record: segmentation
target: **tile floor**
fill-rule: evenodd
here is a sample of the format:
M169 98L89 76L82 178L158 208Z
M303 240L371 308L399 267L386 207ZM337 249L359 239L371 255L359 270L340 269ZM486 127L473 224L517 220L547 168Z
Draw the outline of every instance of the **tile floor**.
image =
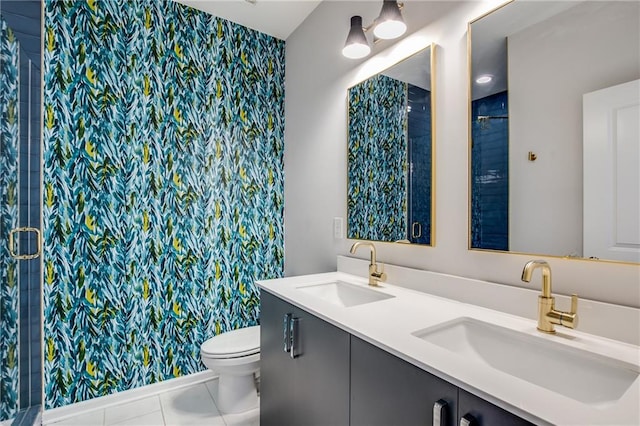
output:
M259 408L245 413L221 415L215 404L217 393L217 379L210 381L167 392L126 403L87 413L55 423L51 423L50 426L174 426L198 425L219 426L259 426Z

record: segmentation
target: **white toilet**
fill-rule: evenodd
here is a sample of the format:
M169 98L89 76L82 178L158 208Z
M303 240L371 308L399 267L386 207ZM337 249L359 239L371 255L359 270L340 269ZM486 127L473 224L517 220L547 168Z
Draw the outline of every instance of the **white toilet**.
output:
M217 405L219 410L224 413L238 413L253 409L258 407L258 399L255 374L259 372L260 362L260 326L253 326L227 332L210 338L201 345L201 360L206 367L219 375Z

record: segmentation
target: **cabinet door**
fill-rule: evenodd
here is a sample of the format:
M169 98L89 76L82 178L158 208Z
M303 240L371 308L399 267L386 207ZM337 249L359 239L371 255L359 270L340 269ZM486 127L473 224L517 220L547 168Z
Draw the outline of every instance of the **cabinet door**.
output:
M459 391L459 412L460 418L458 424L461 426L518 426L533 425L533 424L480 398L461 389Z
M393 425L434 425L434 404L441 399L447 403L442 412L442 421L436 424L454 425L457 415L457 387L434 376L409 363L386 352L358 338L351 336L351 426L370 425L388 426Z
M261 397L260 422L262 426L275 425L349 425L349 334L326 322L263 291L261 295ZM286 314L290 314L295 321L294 357L284 351L283 327Z
M289 354L284 351L283 320L287 313L292 313L291 305L262 290L261 295L261 314L260 318L261 328L260 348L261 353L260 368L260 422L262 426L294 424L293 415L294 401L296 396L294 387L293 364Z
M294 366L296 382L294 403L296 407L295 425L317 425L322 426L331 425L340 426L349 424L349 365L350 335L336 327L302 310L296 310L296 315L299 319L295 351L296 358L291 360Z

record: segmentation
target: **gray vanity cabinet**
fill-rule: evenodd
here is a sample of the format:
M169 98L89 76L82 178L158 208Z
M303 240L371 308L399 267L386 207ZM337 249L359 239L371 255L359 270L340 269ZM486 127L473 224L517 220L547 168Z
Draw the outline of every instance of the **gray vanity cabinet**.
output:
M459 390L458 401L459 419L458 424L461 426L527 426L533 424L480 398L461 389Z
M350 335L336 327L262 290L261 295L261 397L260 424L263 426L310 425L349 425L349 361ZM292 342L293 353L290 348Z
M457 387L428 373L423 370L352 335L351 340L351 409L350 422L351 426L378 425L382 426L395 425L454 425L456 421L458 391ZM435 411L441 416L439 421L434 422ZM441 409L434 410L435 403L440 403Z
M263 290L261 294L261 382L260 425L265 426L329 426L423 425L456 426L522 426L532 424L359 338L352 335L305 311Z

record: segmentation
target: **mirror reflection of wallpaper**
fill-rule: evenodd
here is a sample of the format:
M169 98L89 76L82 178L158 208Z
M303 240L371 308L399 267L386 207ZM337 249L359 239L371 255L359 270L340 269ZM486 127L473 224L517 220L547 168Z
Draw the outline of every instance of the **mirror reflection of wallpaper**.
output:
M19 67L19 43L4 19L0 18L0 115L0 229L0 301L0 422L13 418L18 410L18 280L17 261L10 256L7 244L10 230L18 226L18 202L17 198L18 176L17 172L19 137L18 105Z
M49 409L201 371L200 344L211 336L232 329L254 325L259 321L259 292L254 280L280 277L283 272L284 41L167 0L127 1L46 1L44 53L44 185L43 189L44 257L44 363L45 407Z
M348 238L378 241L391 241L407 239L407 121L406 117L407 97L407 84L383 75L377 75L349 89L348 181Z

